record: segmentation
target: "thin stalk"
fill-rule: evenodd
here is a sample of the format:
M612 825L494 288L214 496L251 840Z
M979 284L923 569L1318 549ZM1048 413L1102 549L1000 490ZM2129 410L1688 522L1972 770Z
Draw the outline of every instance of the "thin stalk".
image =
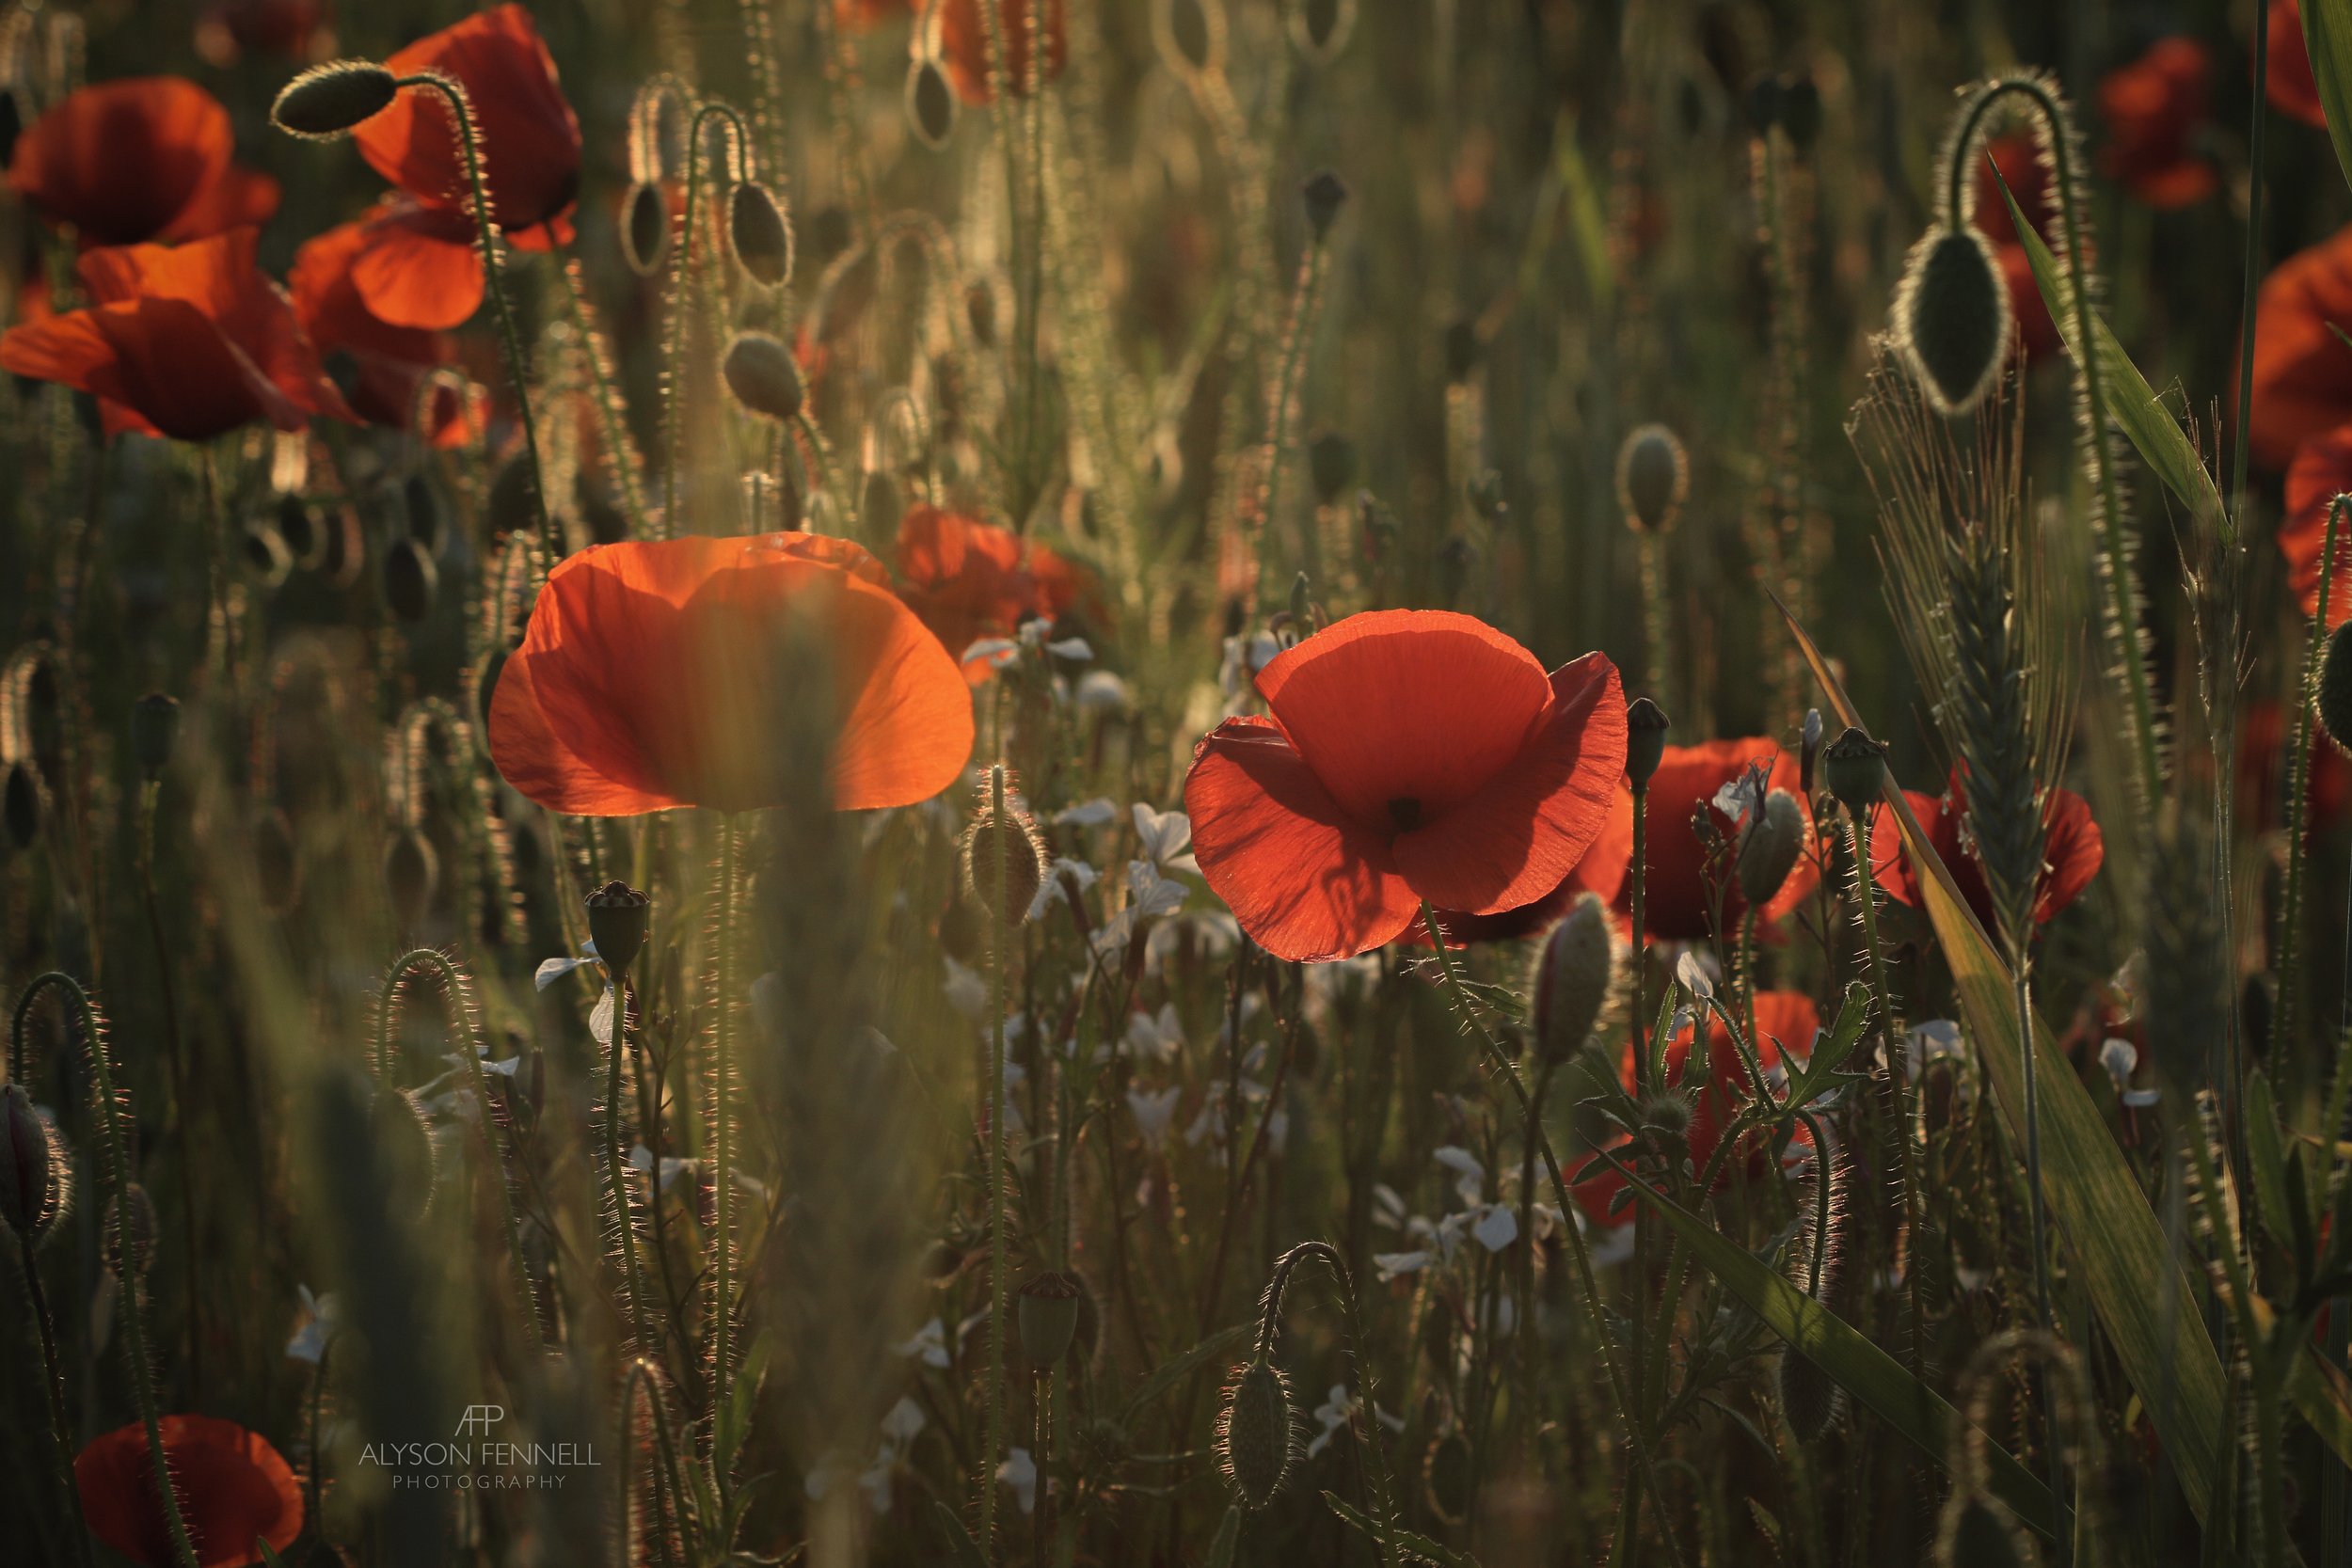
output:
M657 1450L662 1468L656 1478L656 1499L666 1525L669 1509L675 1507L682 1533L688 1533L690 1495L681 1476L675 1441L670 1426L668 1411L655 1386L656 1367L652 1361L641 1356L630 1361L624 1393L622 1448L625 1454L630 1447L628 1415L636 1398L644 1397L653 1416ZM665 1568L674 1560L666 1529L660 1541L660 1553Z
M89 1550L71 1460L75 1451L66 1408L62 1368L56 1343L53 1323L38 1265L35 1238L27 1231L19 1234L22 1261L43 1363L43 1388L49 1419L54 1480L63 1505L61 1515L75 1544L76 1558L82 1568L90 1568Z
M1643 598L1645 689L1660 702L1668 701L1666 657L1671 615L1664 559L1664 534L1636 528L1635 540Z
M595 326L576 260L566 257L559 268L566 286L565 299L574 327L580 341L582 354L590 369L606 461L617 483L633 538L648 537L644 498L634 451L601 342Z
M623 1252L625 1282L633 1343L643 1351L658 1348L648 1335L644 1289L638 1256L637 1237L623 1153L623 1069L631 1001L626 974L612 975L615 1004L607 1080L607 1178ZM659 1166L651 1173L658 1187Z
M733 814L722 814L719 824L718 900L714 959L715 1006L712 1088L714 1215L710 1263L713 1286L711 1409L724 1408L733 1369L734 1266L733 1248L734 1218L734 946L738 872L737 824ZM716 1478L723 1491L730 1486L729 1476Z
M1265 474L1258 502L1261 543L1258 579L1261 599L1266 592L1265 544L1279 539L1280 491L1293 416L1297 397L1296 385L1320 295L1327 250L1327 237L1319 233L1309 242L1280 349L1272 405L1268 411L1268 436L1263 460Z
M1008 820L1003 768L990 768L991 809L998 846L993 909L1001 913L990 933L989 963L992 1003L989 1036L989 1120L986 1146L990 1212L990 1275L989 1364L987 1386L987 1440L979 1463L981 1551L993 1561L997 1462L1005 1444L1007 1413L1004 1396L1008 1294L1006 1098L1005 1076L1007 989L1004 950L1007 939L1001 916L1008 911L1011 834L1003 828Z
M2299 954L2305 885L2307 817L2318 677L2327 637L2340 530L2350 497L2339 495L2329 503L2317 601L2307 650L2290 759L2285 807L2287 861L2277 948L2279 1004L2270 1038L2272 1060L2285 1062L2295 1033L2300 990Z
M737 174L748 172L751 132L732 106L713 102L698 107L690 124L686 149L688 171L686 195L672 273L666 338L663 350L662 499L661 537L677 536L676 499L683 351L700 189L702 182L702 136L707 121L715 117L724 119L732 131Z
M1518 1215L1519 1255L1517 1273L1516 1334L1522 1371L1514 1396L1514 1423L1524 1437L1538 1392L1537 1370L1534 1364L1536 1348L1534 1327L1534 1196L1536 1176L1536 1141L1542 1131L1542 1111L1559 1059L1548 1055L1538 1069L1535 1085L1526 1109ZM1574 1225L1573 1219L1564 1213L1563 1224Z
M1914 1129L1905 1069L1899 1061L1893 1033L1895 1011L1876 920L1876 887L1871 860L1869 813L1849 814L1856 897L1860 908L1866 958L1880 1037L1883 1081L1887 1111L1899 1153L1897 1164L1908 1241L1905 1275L1909 1337L1907 1363L1915 1377L1923 1372L1925 1318L1917 1254L1921 1207L1914 1145Z
M204 1338L204 1250L199 1236L196 1192L199 1162L194 1158L189 1122L191 1107L184 1046L182 1037L171 951L162 916L154 875L155 827L162 780L151 777L143 784L140 798L136 866L145 914L156 963L157 999L164 1017L164 1037L172 1100L170 1119L176 1131L181 1160L180 1202L184 1245L187 1249L188 1332L188 1369L191 1404L203 1404L202 1348Z
M1279 1326L1279 1308L1291 1272L1310 1257L1323 1261L1340 1288L1355 1391L1361 1409L1352 1416L1348 1425L1359 1448L1365 1478L1379 1560L1384 1568L1394 1568L1401 1559L1394 1536L1392 1481L1377 1429L1375 1392L1369 1379L1369 1364L1358 1290L1342 1256L1328 1242L1309 1241L1293 1247L1278 1260L1265 1295L1267 1310L1262 1319L1254 1354L1261 1362L1272 1360ZM1432 913L1424 903L1424 919Z

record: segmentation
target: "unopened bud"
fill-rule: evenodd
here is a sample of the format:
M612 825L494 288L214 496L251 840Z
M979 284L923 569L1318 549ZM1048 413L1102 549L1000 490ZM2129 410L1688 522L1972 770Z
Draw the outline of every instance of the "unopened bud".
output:
M618 978L627 974L647 939L650 918L650 896L615 879L588 895L586 901L589 929L598 957L609 974Z
M1913 249L1895 299L1895 338L1931 405L1948 417L1973 408L1989 388L2007 347L2011 328L2008 291L1989 242L1975 228L1931 230Z
M1025 1283L1018 1292L1016 1323L1023 1354L1031 1366L1042 1371L1057 1364L1069 1350L1074 1337L1085 1291L1082 1282L1071 1275L1048 1271Z
M45 814L45 790L36 767L29 759L20 758L10 765L4 784L0 784L0 820L11 847L20 851L29 848L40 835Z
M1347 436L1332 431L1315 436L1309 443L1308 454L1311 482L1319 503L1327 506L1336 504L1356 477L1357 456L1353 442Z
M624 198L620 233L624 257L630 268L640 276L651 276L666 259L671 225L666 199L659 186L651 182L637 182Z
M371 1123L377 1159L395 1209L412 1218L421 1217L430 1209L437 1181L437 1152L421 1106L412 1092L395 1087L377 1088L371 1102Z
M151 692L134 705L130 727L132 752L144 778L152 780L160 777L169 766L179 728L180 705L176 699L164 692Z
M1671 526L1688 494L1688 459L1679 438L1665 425L1652 423L1640 426L1628 435L1619 451L1616 478L1619 504L1627 519L1644 532L1657 532Z
M996 764L982 785L981 803L962 841L961 868L967 895L1001 928L1009 930L1024 923L1044 879L1047 863L1043 847L1028 815L1014 801L1010 775ZM995 803L1000 798L1004 803L1001 818Z
M1741 896L1751 907L1761 908L1776 895L1794 866L1804 847L1806 825L1803 810L1795 797L1786 790L1773 789L1749 823L1742 836L1737 869Z
M1345 182L1333 171L1325 168L1308 178L1301 186L1302 200L1313 237L1319 241L1326 236L1349 194Z
M2317 715L2323 730L2340 750L2352 754L2352 621L2347 621L2329 635L2323 654L2316 700Z
M730 199L728 230L730 245L738 261L753 277L770 289L787 283L793 271L794 254L792 231L783 208L764 183L748 182L736 187Z
M1200 73L1216 63L1224 34L1224 17L1214 0L1162 0L1160 10L1161 42L1182 72Z
M1824 754L1824 780L1830 791L1857 820L1867 816L1880 798L1884 771L1884 748L1858 728L1849 726Z
M1644 696L1633 699L1628 705L1628 749L1626 769L1630 787L1645 791L1661 763L1671 721L1651 698Z
M21 1237L39 1240L56 1217L61 1162L57 1161L50 1132L21 1085L11 1083L0 1087L0 1225Z
M364 60L339 60L299 73L283 87L271 106L270 119L284 133L310 139L335 139L347 135L391 104L398 92L397 79L386 66Z
M804 398L804 382L789 346L771 334L748 331L738 336L726 351L721 370L732 393L747 410L786 423L800 415Z
M912 62L904 94L905 114L919 141L933 152L944 150L952 136L959 107L957 96L939 63L927 55Z
M1617 964L1616 939L1608 910L1597 894L1581 893L1541 946L1533 990L1532 1017L1537 1048L1546 1062L1560 1062L1581 1049L1596 1026L1613 985Z
M1295 1416L1286 1377L1267 1360L1255 1360L1237 1370L1232 1383L1225 1391L1216 1434L1220 1469L1242 1503L1252 1510L1264 1509L1280 1488L1290 1469L1296 1448Z

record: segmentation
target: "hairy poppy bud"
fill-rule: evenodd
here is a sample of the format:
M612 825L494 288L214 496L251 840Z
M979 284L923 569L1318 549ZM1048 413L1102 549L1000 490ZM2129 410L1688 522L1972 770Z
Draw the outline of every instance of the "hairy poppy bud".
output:
M390 843L384 857L384 878L395 922L403 931L414 931L423 924L437 887L438 867L437 851L422 832L412 828L400 832Z
M2345 622L2329 636L2323 654L2316 700L2317 714L2321 726L2339 749L2352 754L2352 621Z
M1662 1091L1645 1098L1637 1108L1638 1125L1652 1142L1661 1147L1673 1147L1686 1144L1692 1122L1692 1110L1690 1102L1680 1093ZM1696 1069L1686 1067L1686 1073L1694 1072Z
M295 76L282 88L271 106L270 119L282 132L310 139L337 139L346 135L390 105L399 91L395 76L387 67L371 61L343 59L313 68Z
M1470 1446L1459 1428L1438 1435L1424 1459L1422 1470L1425 1496L1434 1514L1449 1525L1459 1525L1467 1519L1476 1500L1475 1472Z
M1313 237L1319 241L1326 236L1349 194L1345 182L1333 171L1325 168L1309 177L1301 185L1302 200Z
M399 619L411 623L421 622L431 613L437 594L437 569L430 553L411 536L396 540L385 554L382 569L382 587L386 603Z
M1225 1395L1215 1432L1220 1470L1241 1501L1253 1511L1264 1508L1283 1484L1295 1452L1295 1416L1286 1376L1269 1362L1261 1358L1238 1370Z
M926 56L915 59L911 65L904 94L905 112L918 140L932 151L944 150L952 135L958 113L958 99L943 69L936 60Z
M0 1223L17 1235L38 1240L55 1218L57 1203L59 1166L49 1132L21 1084L0 1085Z
M980 807L962 840L961 867L967 895L1004 929L1022 925L1044 880L1047 858L1029 816L1013 802L1010 778L998 764L990 769L991 779L983 785ZM1005 802L1004 817L1000 821L993 803L1000 786Z
M300 853L290 823L282 810L273 808L261 815L252 825L251 854L257 890L263 912L280 916L293 909L300 894Z
M728 235L736 259L754 278L769 288L779 287L789 280L793 268L794 249L791 229L783 208L766 186L755 181L737 185L730 199Z
M1615 483L1620 506L1627 519L1644 532L1658 532L1672 525L1688 493L1688 459L1679 438L1663 424L1648 423L1629 432L1619 451Z
M145 779L156 779L168 768L179 728L180 705L176 699L164 692L150 692L134 705L130 727L132 752Z
M1050 1270L1027 1281L1019 1290L1016 1323L1023 1354L1031 1366L1041 1371L1053 1367L1067 1354L1074 1337L1085 1290L1077 1277Z
M1742 108L1751 131L1759 136L1766 135L1781 119L1785 101L1786 86L1775 74L1764 73L1753 78L1742 94Z
M1309 442L1308 454L1311 482L1319 504L1335 505L1355 478L1357 467L1357 453L1352 440L1342 433L1327 432L1316 436Z
M1864 818L1880 797L1884 770L1884 748L1858 728L1849 726L1824 754L1824 779L1831 793L1857 819Z
M157 1227L156 1214L152 1200L144 1185L133 1181L126 1187L131 1224L128 1256L133 1272L142 1276L152 1263ZM103 1258L106 1268L119 1276L124 1274L125 1254L119 1204L106 1204L106 1221L103 1236Z
M0 818L11 846L19 850L28 849L39 836L45 813L45 790L35 765L29 759L20 758L10 766L4 784L0 784Z
M666 199L657 184L642 181L633 183L624 197L620 235L623 257L633 272L642 277L651 276L666 259L671 225Z
M783 422L792 421L802 410L805 386L790 348L773 335L750 331L738 336L726 351L721 370L733 395L747 410Z
M626 974L647 939L650 917L650 896L616 879L591 893L586 899L588 927L598 956L608 972L617 977Z
M1480 344L1475 325L1470 319L1457 317L1446 325L1443 338L1444 359L1448 383L1466 382L1478 362Z
M326 521L317 509L298 496L290 494L279 499L276 510L276 527L295 564L306 568L319 565L326 545L327 531Z
M1578 896L1566 915L1553 927L1540 950L1533 989L1532 1017L1537 1048L1546 1061L1560 1061L1581 1050L1593 1031L1610 994L1616 969L1615 936L1608 911L1598 895L1587 891Z
M1914 246L1895 299L1895 337L1931 404L1948 417L1973 408L1990 388L2011 335L2009 295L1995 257L1986 237L1973 228L1955 230L1933 229Z
M1804 814L1795 797L1786 790L1772 789L1760 811L1750 820L1741 840L1736 870L1742 897L1752 908L1761 908L1780 890L1803 850L1805 832Z
M1661 762L1670 720L1651 698L1644 696L1633 699L1628 705L1628 736L1627 776L1632 789L1645 790Z

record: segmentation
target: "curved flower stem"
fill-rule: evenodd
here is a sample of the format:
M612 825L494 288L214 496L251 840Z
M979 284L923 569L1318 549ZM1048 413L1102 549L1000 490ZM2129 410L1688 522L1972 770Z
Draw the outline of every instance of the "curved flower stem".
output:
M607 1081L607 1177L622 1247L629 1322L635 1344L643 1351L658 1348L648 1334L643 1278L639 1263L636 1227L626 1173L623 1142L624 1130L622 1068L626 1052L630 996L626 974L613 974L614 1006ZM659 1185L659 1166L653 1172L654 1184Z
M596 332L576 259L565 256L559 268L566 287L566 305L590 371L607 462L614 478L628 519L631 538L647 538L646 519L638 467L602 343Z
M136 869L156 966L157 1000L163 1014L167 1062L172 1098L171 1119L177 1133L181 1164L180 1196L184 1245L187 1249L188 1343L190 1402L199 1406L203 1402L202 1349L204 1338L204 1249L199 1241L196 1190L199 1163L193 1157L190 1140L191 1099L177 1002L172 956L162 916L153 871L155 827L162 780L151 777L142 785L139 807Z
M737 822L733 813L720 816L714 966L716 990L712 1085L713 1227L710 1272L713 1279L711 1409L724 1408L733 1370L734 1265L734 952L738 875ZM731 1478L723 1474L716 1478L723 1495L731 1486Z
M1908 1369L1916 1376L1923 1371L1925 1319L1917 1253L1922 1214L1915 1158L1912 1110L1907 1088L1907 1069L1898 1060L1893 1001L1879 937L1875 908L1876 884L1871 856L1869 814L1850 815L1851 851L1854 865L1855 894L1860 909L1865 950L1880 1037L1884 1097L1899 1151L1897 1165L1909 1252L1904 1270L1909 1321ZM1828 1158L1816 1141L1820 1158Z
M130 1384L143 1425L174 1556L183 1568L199 1568L198 1559L186 1528L161 1432L161 1418L150 1357L142 1265L133 1239L138 1234L125 1123L131 1116L127 1091L118 1087L96 1006L75 979L53 970L33 979L20 998L14 1014L14 1031L21 1034L31 1006L45 990L62 990L78 1013L91 1080L92 1113L102 1131L101 1146L107 1184L114 1202L116 1233L122 1239L119 1295Z
M1678 1567L1684 1559L1665 1513L1664 1496L1659 1485L1649 1448L1613 1348L1613 1336L1573 1204L1555 1156L1539 1121L1534 1123L1538 1148L1560 1206L1563 1225L1576 1264L1596 1339L1619 1416L1634 1451L1637 1471L1656 1508L1669 1560ZM1533 1102L1513 1061L1478 1017L1447 949L1440 942L1436 948L1439 968L1458 1011L1476 1030L1497 1074L1509 1084L1524 1110ZM1424 898L1422 912L1425 927L1432 931L1440 929L1434 908ZM1622 1535L1613 1547L1613 1555L1622 1555L1630 1544Z
M22 1262L43 1362L43 1386L49 1420L55 1481L81 1568L89 1568L90 1560L86 1529L82 1527L77 1487L71 1463L74 1450L65 1402L63 1372L56 1343L53 1323L38 1265L35 1239L28 1233L19 1233Z
M1001 766L990 768L990 806L998 847L989 957L992 1006L989 1042L989 1117L986 1148L989 1169L991 1303L987 1391L987 1442L979 1463L981 1551L993 1560L997 1465L1006 1437L1005 1379L1009 1252L1006 1243L1008 1167L1005 1079L1007 981L1005 946L1009 939L1005 927L1012 835L1003 830L1008 818L1004 770Z
M1378 1411L1372 1383L1359 1296L1350 1273L1337 1249L1326 1241L1307 1241L1293 1247L1278 1259L1265 1294L1265 1307L1254 1351L1259 1361L1271 1361L1279 1331L1279 1311L1290 1275L1299 1263L1311 1258L1325 1263L1340 1289L1357 1398L1360 1405L1348 1423L1359 1446L1382 1568L1393 1568L1401 1560L1394 1535L1392 1481L1378 1433Z
M715 101L699 105L691 120L686 145L688 172L686 195L671 282L668 327L663 352L662 499L661 537L677 536L676 499L683 346L689 309L687 292L692 281L692 256L702 174L702 135L707 122L714 117L724 120L732 131L735 170L739 178L750 171L751 133L733 106Z
M2351 496L2338 495L2329 504L2317 599L2305 662L2288 775L2285 809L2287 863L2275 968L2279 980L2279 1003L2269 1041L2273 1060L2287 1061L2280 1049L2294 1039L2301 976L2298 962L2304 898L2308 802L2319 669L2327 639L2340 531Z

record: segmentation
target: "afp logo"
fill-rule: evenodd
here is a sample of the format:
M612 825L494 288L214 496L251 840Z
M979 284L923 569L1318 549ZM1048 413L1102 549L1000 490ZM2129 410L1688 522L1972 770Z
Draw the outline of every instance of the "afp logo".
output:
M486 1435L495 1425L505 1418L506 1413L502 1406L485 1403L474 1403L467 1406L456 1430L456 1435L480 1434Z

